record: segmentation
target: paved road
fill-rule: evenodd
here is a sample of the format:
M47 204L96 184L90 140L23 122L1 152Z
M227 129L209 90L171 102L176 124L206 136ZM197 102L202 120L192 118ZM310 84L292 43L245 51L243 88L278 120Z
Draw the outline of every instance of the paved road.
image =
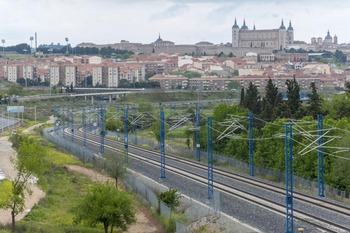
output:
M17 119L9 119L1 117L0 118L0 130L5 129L10 126L16 124L21 120Z

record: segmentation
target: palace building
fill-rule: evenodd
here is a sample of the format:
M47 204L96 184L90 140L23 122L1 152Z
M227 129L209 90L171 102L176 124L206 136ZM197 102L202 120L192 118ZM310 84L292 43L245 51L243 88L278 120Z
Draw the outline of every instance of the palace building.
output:
M277 50L281 50L286 48L288 44L293 44L294 40L294 30L292 26L290 20L288 28L284 27L283 19L280 26L278 29L265 29L257 30L254 25L253 29L250 31L244 19L241 29L238 25L235 18L235 22L232 28L232 47L237 48L249 48L247 47L256 48L268 48Z

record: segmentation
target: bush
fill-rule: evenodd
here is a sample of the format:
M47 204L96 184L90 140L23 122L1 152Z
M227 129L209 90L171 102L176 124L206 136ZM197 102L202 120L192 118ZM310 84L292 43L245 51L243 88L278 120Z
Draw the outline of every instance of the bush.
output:
M162 201L169 207L173 210L180 205L180 201L181 195L178 191L179 190L171 188L167 191L163 192L159 194L158 195L158 199Z

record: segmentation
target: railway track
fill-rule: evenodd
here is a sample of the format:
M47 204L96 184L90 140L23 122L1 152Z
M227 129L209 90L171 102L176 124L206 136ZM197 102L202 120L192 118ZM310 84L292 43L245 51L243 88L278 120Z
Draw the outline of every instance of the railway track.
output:
M323 231L330 232L350 232L350 208L339 204L322 199L316 199L310 195L306 195L300 192L294 192L294 200L322 209L326 210L334 214L341 215L349 220L348 224L338 223L329 220L301 210L294 208L294 218L314 226ZM207 185L207 178L205 175L207 167L200 163L172 155L167 155L167 171L175 173L200 184ZM246 191L216 180L214 182L214 188L223 193L240 198L279 214L285 215L285 205L271 199L262 197L251 192ZM285 195L285 191L282 187L268 183L228 171L215 167L214 172L215 176L220 176L237 181L283 196ZM145 148L129 144L129 156L133 158L159 168L159 153ZM123 143L111 139L105 138L105 147L111 150L118 151L117 145L123 148ZM99 146L99 142L94 134L86 133L86 141L91 144ZM77 129L74 136L76 139L83 140L82 129ZM198 170L196 172L190 172L194 169L185 169L177 164L181 164ZM198 174L201 169L202 175ZM66 131L67 135L71 132Z

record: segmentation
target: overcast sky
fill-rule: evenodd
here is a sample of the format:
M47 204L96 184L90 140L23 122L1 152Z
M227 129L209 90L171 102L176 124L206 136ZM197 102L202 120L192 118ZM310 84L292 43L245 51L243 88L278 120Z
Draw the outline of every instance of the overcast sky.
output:
M37 31L38 39L38 44L60 43L65 45L65 37L69 37L69 42L74 46L82 42L90 42L98 44L115 43L125 40L132 42L150 43L155 41L160 33L163 40L169 40L179 44L192 44L202 41L209 41L216 44L222 42L231 42L231 28L236 17L240 27L245 17L248 28L252 29L255 22L256 29L272 29L280 27L282 17L286 25L291 19L294 30L295 40L303 40L309 43L311 37L325 37L328 28L332 36L337 35L339 43L350 42L350 31L348 25L350 21L350 1L345 0L219 0L0 0L1 17L0 28L0 39L6 39L6 46L22 43L30 43L29 39Z

